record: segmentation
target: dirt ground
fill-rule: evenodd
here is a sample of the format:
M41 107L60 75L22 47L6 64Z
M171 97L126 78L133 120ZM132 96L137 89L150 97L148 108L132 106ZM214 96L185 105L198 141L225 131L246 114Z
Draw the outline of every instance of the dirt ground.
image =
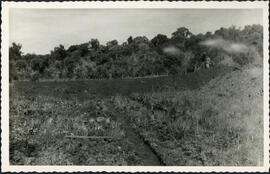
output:
M10 89L10 162L17 165L152 165L262 165L262 145L263 139L262 116L263 110L262 105L262 68L253 66L240 70L234 70L230 67L221 66L208 70L203 70L183 76L175 76L139 79L99 80L59 82L16 82Z

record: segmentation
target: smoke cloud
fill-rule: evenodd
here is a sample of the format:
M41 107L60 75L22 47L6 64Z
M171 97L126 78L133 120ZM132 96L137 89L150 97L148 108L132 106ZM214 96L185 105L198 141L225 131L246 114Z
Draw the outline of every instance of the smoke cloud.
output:
M204 41L200 42L200 45L202 45L213 48L220 49L221 49L228 53L244 53L248 51L248 47L245 45L241 43L237 43L228 41L221 39L211 39Z
M181 51L176 47L174 46L167 46L169 47L165 47L163 50L164 53L174 55L176 56L180 54Z
M244 53L245 53L247 57L253 57L253 59L252 63L258 65L262 65L263 61L262 57L261 57L256 48L252 46L248 46L242 43L238 43L224 40L225 39L211 39L198 43L201 45L207 46L207 47L219 49L231 54ZM226 57L227 60L224 60L224 63L232 64L232 60L228 60L229 58L230 57Z

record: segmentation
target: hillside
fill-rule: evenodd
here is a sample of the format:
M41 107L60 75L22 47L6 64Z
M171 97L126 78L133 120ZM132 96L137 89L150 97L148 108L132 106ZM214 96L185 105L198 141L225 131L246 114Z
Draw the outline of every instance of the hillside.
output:
M224 165L228 166L243 165L262 165L263 159L263 74L261 66L248 65L245 69L233 71L223 76L214 78L207 84L199 89L180 91L176 93L169 92L157 93L143 95L137 94L122 106L129 105L134 107L129 108L128 112L134 127L144 139L159 155L163 160L166 165ZM118 98L117 101L126 101Z
M239 70L231 67L219 66L209 69L203 69L195 73L191 73L185 76L171 76L154 78L107 80L100 80L49 82L16 82L10 89L10 148L12 164L45 165L65 165L69 164L76 165L171 165L210 165L233 166L262 165L263 153L263 90L262 67L258 65L248 65ZM110 136L110 140L65 138L68 136ZM99 119L110 120L105 122Z

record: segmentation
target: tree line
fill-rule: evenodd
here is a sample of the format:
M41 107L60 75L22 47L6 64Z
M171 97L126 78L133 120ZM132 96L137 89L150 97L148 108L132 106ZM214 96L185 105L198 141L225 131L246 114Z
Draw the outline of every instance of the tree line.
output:
M14 43L10 46L9 51L10 80L27 80L48 79L106 79L115 78L138 77L157 75L166 75L186 73L188 70L193 71L194 66L200 64L205 61L205 57L210 57L213 62L218 63L226 57L231 56L238 64L243 65L249 63L252 59L252 55L249 51L241 52L232 52L222 49L222 43L220 47L214 46L209 46L200 43L208 40L215 39L221 39L227 42L236 43L242 43L246 45L250 48L254 48L262 57L263 53L263 27L260 25L248 25L241 29L234 26L227 28L221 28L212 33L211 31L204 34L194 34L184 27L179 28L168 37L162 34L159 34L150 40L146 36L129 37L126 41L121 44L116 40L109 41L104 45L100 44L99 39L90 39L88 42L77 45L73 45L67 48L62 45L57 46L48 54L43 55L33 54L24 54L21 50L23 45Z

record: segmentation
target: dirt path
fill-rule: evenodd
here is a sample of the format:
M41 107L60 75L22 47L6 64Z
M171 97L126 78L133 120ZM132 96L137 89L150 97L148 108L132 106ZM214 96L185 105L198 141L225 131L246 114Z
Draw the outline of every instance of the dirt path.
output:
M127 138L133 145L134 150L136 154L141 160L143 164L143 166L163 166L165 165L161 158L158 156L154 149L152 149L150 145L141 138L135 131L130 124L129 120L126 115L122 114L119 114L119 116L117 119L122 125L123 130L124 128L125 134L125 138Z

